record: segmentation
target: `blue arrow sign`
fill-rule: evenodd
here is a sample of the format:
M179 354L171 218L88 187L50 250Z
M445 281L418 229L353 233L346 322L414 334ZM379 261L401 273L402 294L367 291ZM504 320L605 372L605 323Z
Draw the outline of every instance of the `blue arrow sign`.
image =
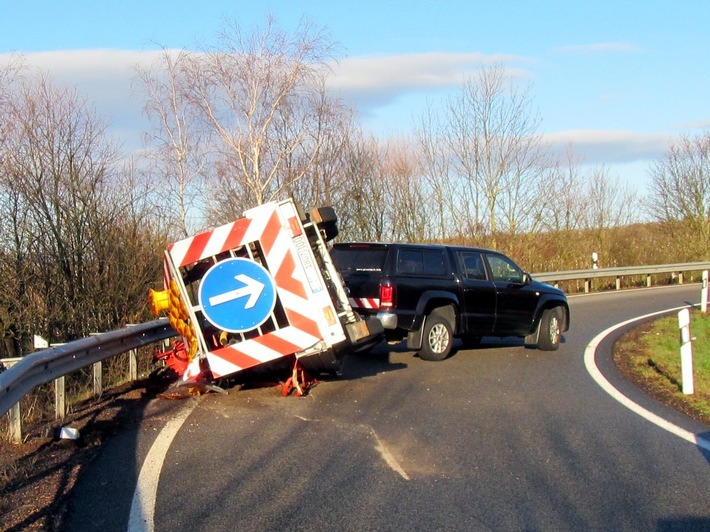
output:
M274 282L267 270L257 263L246 259L238 258L230 258L217 263L206 272L200 285L198 296L205 318L217 328L230 332L238 333L251 330L264 323L274 309L276 298Z

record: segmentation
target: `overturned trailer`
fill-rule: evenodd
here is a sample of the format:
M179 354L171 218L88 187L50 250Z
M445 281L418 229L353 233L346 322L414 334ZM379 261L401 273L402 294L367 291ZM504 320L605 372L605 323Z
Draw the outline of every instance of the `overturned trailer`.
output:
M172 369L185 380L211 380L231 375L253 367L293 358L297 367L313 374L339 374L345 354L369 348L380 340L383 329L378 319L363 318L351 308L343 283L331 260L326 243L337 234L337 221L332 208L315 209L307 213L298 208L292 198L284 201L268 203L246 211L241 219L171 244L164 252L164 291L151 290L149 296L155 316L167 311L170 323L182 338L177 347L163 356Z

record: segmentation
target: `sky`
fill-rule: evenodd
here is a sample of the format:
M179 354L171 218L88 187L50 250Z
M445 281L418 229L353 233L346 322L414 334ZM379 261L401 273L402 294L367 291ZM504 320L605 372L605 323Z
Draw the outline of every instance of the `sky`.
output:
M0 67L18 52L27 66L40 68L58 81L76 88L96 104L98 114L110 121L110 130L130 145L137 145L146 126L132 82L135 65L150 65L162 49L196 50L214 45L226 21L234 21L247 32L263 24L270 13L285 31L292 32L305 20L323 29L338 47L338 59L331 83L355 110L362 128L382 137L409 134L427 106L439 104L459 89L463 81L483 65L502 64L516 74L516 82L528 87L532 110L541 116L540 133L560 154L570 149L585 168L604 168L611 177L643 193L649 189L651 164L662 160L670 145L682 135L696 136L710 131L710 1L704 0L561 0L409 0L291 0L173 1L53 0L0 0Z

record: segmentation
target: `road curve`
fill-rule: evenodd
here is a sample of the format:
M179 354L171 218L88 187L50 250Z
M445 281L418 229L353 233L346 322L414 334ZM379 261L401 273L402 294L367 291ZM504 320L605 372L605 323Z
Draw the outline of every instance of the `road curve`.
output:
M368 356L348 358L343 379L322 382L306 398L282 398L274 388L232 390L228 396L214 394L195 399L191 404L155 401L148 409L142 429L113 439L93 466L79 480L68 512L69 529L128 530L131 505L145 459L164 426L186 408L195 407L173 436L160 471L153 516L154 530L234 529L279 530L445 529L450 530L706 530L710 528L710 453L645 419L610 396L589 374L584 363L588 346L600 332L637 316L698 302L699 285L571 297L572 326L558 352L544 352L526 348L516 339L484 341L480 349L459 352L442 363L426 362L399 348L380 346ZM611 346L624 327L597 341L594 362L606 381L636 404L705 441L710 429L654 401L623 380L611 362Z

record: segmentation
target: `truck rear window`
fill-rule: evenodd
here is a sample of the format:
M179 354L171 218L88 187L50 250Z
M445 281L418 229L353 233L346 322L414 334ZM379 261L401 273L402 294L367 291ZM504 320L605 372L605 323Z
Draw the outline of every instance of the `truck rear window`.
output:
M377 247L379 248L354 246L355 247L340 247L336 246L331 250L330 254L337 269L342 272L352 272L356 271L369 272L381 272L384 266L387 255L387 248Z

